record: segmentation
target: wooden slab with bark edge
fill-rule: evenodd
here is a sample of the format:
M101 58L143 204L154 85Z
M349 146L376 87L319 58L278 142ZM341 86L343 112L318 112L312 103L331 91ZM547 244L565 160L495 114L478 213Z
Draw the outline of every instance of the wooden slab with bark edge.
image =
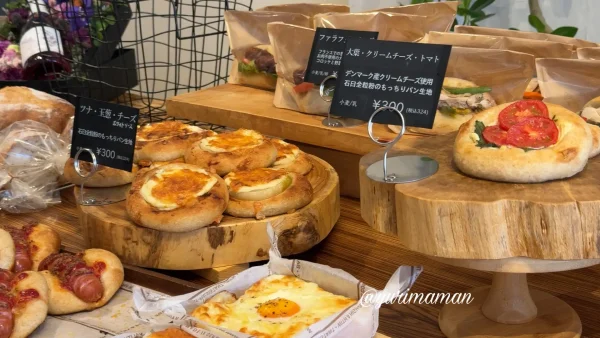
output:
M106 249L116 254L124 262L137 266L173 270L194 270L245 263L267 259L270 244L265 227L270 221L279 235L279 249L283 256L304 252L317 244L330 233L340 214L339 179L334 169L326 162L316 157L311 156L314 165L312 170L307 176L314 189L314 200L305 207L292 213L267 218L263 220L225 216L220 224L184 233L169 233L137 226L128 219L124 202L101 206L79 206L80 220L87 246Z
M333 128L322 125L323 116L311 115L284 109L273 107L273 92L237 85L227 84L194 92L187 93L171 97L166 102L167 114L174 117L204 122L234 128L244 128L253 129L264 134L316 146L362 155L379 148L369 137L366 123L355 127ZM391 140L396 136L386 125L374 125L374 134L378 137ZM406 134L399 143L399 147L409 147L412 141L421 138L422 136Z
M364 171L369 162L366 156L361 163L361 208L363 217L375 211L383 216L379 218L365 217L366 222L379 231L396 235L407 248L430 256L459 259L497 259L520 256L540 259L571 260L600 258L600 161L600 157L589 160L586 169L572 178L538 184L519 184L499 183L465 176L452 164L452 151L455 134L447 136L423 138L415 144L419 151L437 160L440 165L439 171L431 177L417 182L392 186L376 182L367 178Z

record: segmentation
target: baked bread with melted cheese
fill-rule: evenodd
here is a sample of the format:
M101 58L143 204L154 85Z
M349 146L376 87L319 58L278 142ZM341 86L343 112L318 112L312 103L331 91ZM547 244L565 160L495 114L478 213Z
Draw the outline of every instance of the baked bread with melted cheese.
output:
M131 172L112 168L100 165L95 173L83 181L82 177L78 175L74 167L74 161L71 157L65 164L63 176L66 181L79 186L84 182L86 187L99 188L120 186L131 183L136 175L138 170L138 166L134 164ZM90 172L92 169L92 163L83 161L80 160L80 168L85 172Z
M254 217L259 220L267 217L292 212L305 206L311 202L313 197L313 188L307 178L300 174L280 169L261 168L247 171L232 172L224 177L230 196L230 200L226 210L227 214L237 217Z
M174 163L155 168L140 176L137 176L133 182L126 201L126 209L129 216L136 224L153 229L168 232L183 232L195 230L215 223L219 223L229 200L229 196L226 185L222 178L198 166L184 163Z
M183 157L186 150L194 143L206 137L215 135L215 132L195 126L191 126L178 121L165 121L146 125L139 127L137 132L134 156L134 162L145 160L156 162L172 161Z
M258 337L270 337L274 338L293 337L303 330L325 318L347 309L357 301L355 300L328 292L320 288L317 284L305 281L293 276L279 275L270 275L253 284L239 299L233 302L220 302L211 300L201 305L191 312L192 316L206 323Z
M312 168L312 163L307 154L300 150L297 146L278 139L271 139L271 141L277 150L277 156L276 160L273 164L272 168L277 169L283 169L303 175L308 174Z
M275 162L277 155L277 150L271 142L261 134L252 130L240 129L235 131L222 133L214 136L205 138L193 144L185 154L185 162L195 164L215 171L218 175L223 176L230 172L235 171L252 170L252 169L269 167Z

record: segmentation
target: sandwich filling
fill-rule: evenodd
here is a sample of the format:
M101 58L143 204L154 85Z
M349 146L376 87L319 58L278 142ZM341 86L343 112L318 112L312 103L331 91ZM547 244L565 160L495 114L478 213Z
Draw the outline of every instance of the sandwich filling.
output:
M286 190L292 184L292 179L286 171L279 169L262 168L249 171L232 172L225 176L224 180L232 197L241 200L257 201L267 199L277 195Z
M223 303L210 301L200 306L193 311L192 316L213 325L259 337L292 337L317 322L343 310L356 303L356 300L333 294L324 290L314 283L304 281L293 276L271 275L255 283L242 295L235 301L231 303Z
M276 70L276 66L275 62L274 57L270 52L265 49L257 47L251 47L245 51L243 59L239 61L238 67L238 71L245 74L255 74L262 73L266 74L270 76L277 77Z
M276 160L273 165L276 166L280 166L287 165L294 161L299 155L300 151L298 147L281 140L272 140L272 144L273 143L277 150L277 155Z
M496 105L495 101L491 97L488 93L492 90L488 87L480 87L475 85L470 82L452 78L445 78L438 104L438 111L442 114L451 117L455 117L458 115L468 115L479 112Z
M199 127L187 125L177 121L168 121L157 123L140 127L136 137L138 141L153 141L166 139L179 136L203 132L207 132L214 133L214 132L203 129Z
M211 137L206 138L200 141L200 147L202 150L214 153L221 153L256 147L260 145L264 142L264 137L255 131L243 129L236 130L238 131L219 134Z
M156 173L145 182L140 191L141 195L145 201L153 207L160 210L166 211L175 209L186 205L209 192L218 180L203 169L175 168L168 168L166 169L158 169Z

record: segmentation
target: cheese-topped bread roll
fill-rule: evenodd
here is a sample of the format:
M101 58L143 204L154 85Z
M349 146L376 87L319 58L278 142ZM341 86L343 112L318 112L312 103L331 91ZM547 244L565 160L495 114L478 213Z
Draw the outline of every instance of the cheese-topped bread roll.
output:
M271 141L277 149L277 157L272 167L276 169L283 169L303 175L306 175L312 168L312 164L309 159L309 157L296 146L279 139L272 139Z
M204 322L231 330L245 333L257 337L294 337L301 331L319 321L343 310L356 303L356 300L325 291L315 283L307 282L293 276L277 275L271 275L253 284L237 301L230 303L208 302L201 305L192 311L191 315Z
M250 170L258 168L263 168L271 166L275 162L277 155L277 150L270 140L269 140L259 133L252 130L240 129L236 131L223 133L214 136L205 138L192 145L185 154L185 162L195 164L215 171L218 175L222 176L233 171Z
M262 168L248 171L231 172L224 179L230 194L230 200L225 213L238 217L255 217L259 219L289 212L304 207L312 201L313 195L313 189L307 178L299 174L280 169Z
M155 168L143 175L137 176L133 182L126 201L126 209L130 217L136 224L158 230L172 232L182 232L195 230L220 221L229 199L226 185L220 177L194 165L181 163L174 163Z
M195 126L191 126L178 121L165 121L146 125L140 127L137 132L134 159L135 163L142 160L157 161L171 161L183 157L186 150L193 143L200 140L205 137L211 136L217 133Z

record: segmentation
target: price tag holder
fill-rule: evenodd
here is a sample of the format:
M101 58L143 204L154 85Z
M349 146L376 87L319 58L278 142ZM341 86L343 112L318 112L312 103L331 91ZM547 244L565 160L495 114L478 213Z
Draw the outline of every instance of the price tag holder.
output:
M368 121L375 110L384 107L400 109L404 115L406 126L432 128L451 49L451 46L349 38L347 43L338 77L338 82L332 101L331 114L351 118ZM388 109L375 116L373 122L388 124L400 124L397 114Z
M139 110L131 107L84 98L80 98L76 109L73 130L71 157L75 158L79 151L78 159L85 161L92 162L90 151L94 153L97 164L121 170L132 172L134 150L139 114ZM82 153L82 149L88 149Z
M313 42L308 64L305 75L304 81L319 85L329 76L333 75L337 75L346 48L346 43L349 38L370 39L377 39L379 32L347 30L326 28L317 28Z

